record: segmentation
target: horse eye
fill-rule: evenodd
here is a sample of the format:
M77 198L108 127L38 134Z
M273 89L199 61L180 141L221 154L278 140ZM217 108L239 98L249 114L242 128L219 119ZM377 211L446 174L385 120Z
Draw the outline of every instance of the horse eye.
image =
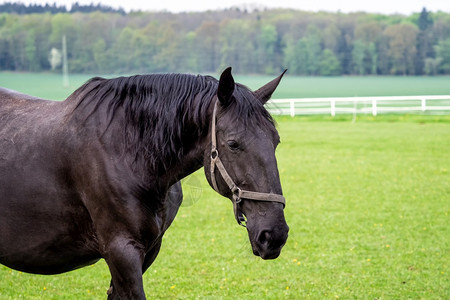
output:
M239 145L236 141L232 140L228 140L230 141L227 141L228 147L232 150L237 150L239 149Z

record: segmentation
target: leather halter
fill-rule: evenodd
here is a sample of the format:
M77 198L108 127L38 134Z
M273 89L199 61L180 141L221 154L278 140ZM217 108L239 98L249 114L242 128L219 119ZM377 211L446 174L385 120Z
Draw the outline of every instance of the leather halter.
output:
M219 157L219 153L217 149L216 130L216 125L217 109L219 101L216 99L212 117L211 134L212 145L211 152L211 164L210 168L211 176L211 180L214 190L220 194L215 176L215 169L216 167L232 193L232 201L236 220L239 225L246 227L244 222L247 221L239 208L239 203L244 199L248 199L256 201L278 202L283 204L285 207L285 199L281 194L265 193L255 192L241 189L237 186L229 175Z

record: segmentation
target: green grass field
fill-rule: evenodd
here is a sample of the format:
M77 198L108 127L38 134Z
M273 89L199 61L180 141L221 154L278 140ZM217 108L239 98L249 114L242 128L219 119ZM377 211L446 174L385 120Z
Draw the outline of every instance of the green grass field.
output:
M450 295L449 265L450 159L450 128L448 123L388 122L306 122L299 118L283 118L278 120L282 141L277 152L282 183L287 201L286 217L291 229L288 241L280 257L273 261L264 261L252 255L245 230L235 224L231 204L208 187L201 172L196 173L184 185L186 201L165 237L160 255L144 277L147 295L156 299L235 299L238 294L239 298L256 299L401 299L448 299ZM103 261L93 266L62 275L52 276L31 275L0 267L0 299L103 299L109 282L109 273ZM200 186L201 195L198 200L192 194Z
M277 121L282 142L277 151L281 179L287 203L285 211L287 221L291 229L287 243L278 259L271 261L263 261L252 254L246 231L235 223L231 202L216 194L207 184L200 170L183 182L185 199L177 217L165 237L160 255L144 276L146 295L153 299L432 299L450 299L449 257L450 243L450 118L445 116L396 116L360 117L356 123L350 122L352 117L278 117ZM30 275L0 266L0 299L105 299L109 281L109 273L105 263L101 261L95 265L64 274L53 276ZM47 90L43 84L35 87L37 96ZM0 73L0 86L3 86L4 73Z
M450 95L450 76L426 77L402 77L398 76L370 77L301 77L291 76L287 73L272 98L297 98L320 97L342 97L365 96L396 96L419 95ZM61 74L47 73L40 74L26 73L0 72L0 86L16 90L36 96L54 100L63 100L86 81L95 75L84 75L78 74L70 75L70 87L64 88L62 84L62 78ZM241 76L237 75L235 80L255 90L275 77L272 76ZM218 78L218 74L212 75ZM114 77L113 74L106 77Z

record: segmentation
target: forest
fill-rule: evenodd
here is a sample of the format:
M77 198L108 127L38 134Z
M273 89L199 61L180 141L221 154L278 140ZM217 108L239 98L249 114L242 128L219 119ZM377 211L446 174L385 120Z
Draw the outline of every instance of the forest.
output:
M429 12L424 7L422 11L409 15L386 15L366 13L314 12L283 9L257 9L249 10L238 8L214 11L182 13L110 10L106 7L82 7L69 11L55 5L47 5L47 9L33 7L34 11L13 11L0 8L0 70L35 72L50 71L57 72L61 69L62 37L66 36L69 71L73 73L98 73L102 74L172 72L209 73L218 71L227 66L232 66L237 74L274 74L285 68L289 69L290 74L320 76L355 75L427 75L450 74L450 14L443 12Z

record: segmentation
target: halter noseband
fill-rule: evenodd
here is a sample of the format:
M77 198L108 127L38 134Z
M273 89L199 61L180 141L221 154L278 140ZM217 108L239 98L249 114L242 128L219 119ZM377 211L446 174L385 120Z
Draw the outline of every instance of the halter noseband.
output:
M220 194L215 176L215 169L216 167L232 193L232 199L235 216L239 225L246 227L244 224L245 218L239 207L239 203L244 199L248 199L258 201L279 202L285 205L285 199L282 195L269 193L264 193L249 191L241 189L237 186L229 175L219 157L219 154L217 149L216 132L216 121L218 102L220 102L216 99L212 117L211 134L212 143L211 154L211 164L210 168L211 176L211 180L214 190Z

